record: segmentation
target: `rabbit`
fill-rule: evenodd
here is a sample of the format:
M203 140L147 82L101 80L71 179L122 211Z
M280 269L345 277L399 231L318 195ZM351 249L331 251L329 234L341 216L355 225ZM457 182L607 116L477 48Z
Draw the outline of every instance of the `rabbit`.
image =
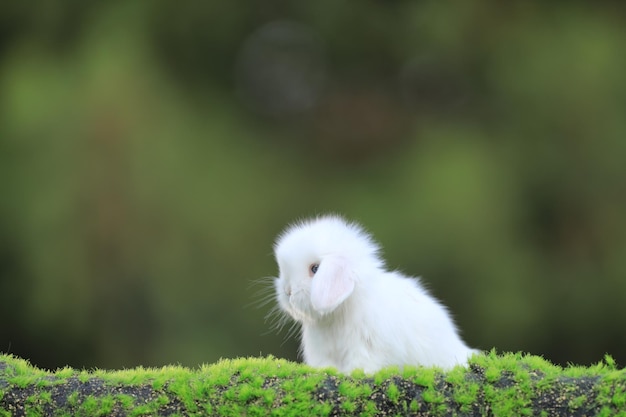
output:
M336 215L326 215L310 220L306 220L292 225L279 235L273 247L280 274L273 281L278 308L301 325L301 349L305 363L314 367L333 367L346 374L358 368L369 374L389 366L413 365L434 366L447 370L457 365L465 365L470 357L479 351L470 348L463 342L447 309L424 288L417 278L406 277L399 272L387 271L383 260L379 255L380 247L361 226Z

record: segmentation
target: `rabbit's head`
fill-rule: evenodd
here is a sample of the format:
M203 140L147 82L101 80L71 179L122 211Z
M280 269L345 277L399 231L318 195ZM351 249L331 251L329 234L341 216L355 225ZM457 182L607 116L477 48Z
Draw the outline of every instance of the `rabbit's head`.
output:
M276 293L279 306L296 320L302 322L314 322L323 316L331 313L345 301L362 281L384 266L378 255L379 247L361 227L353 223L349 223L337 216L325 216L316 219L295 224L285 230L278 238L274 248L279 270L279 276L275 283Z

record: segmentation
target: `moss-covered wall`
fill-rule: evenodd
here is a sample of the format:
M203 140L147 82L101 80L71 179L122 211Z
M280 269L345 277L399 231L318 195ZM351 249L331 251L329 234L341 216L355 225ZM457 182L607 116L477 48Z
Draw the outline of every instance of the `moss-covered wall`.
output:
M518 415L559 416L626 415L626 370L618 370L610 356L596 366L559 368L536 356L491 353L474 357L468 368L458 367L446 373L430 368L387 369L371 376L356 372L349 376L339 374L333 370L321 370L271 357L225 360L193 370L176 366L151 369L140 368L118 371L60 369L52 372L37 369L24 360L9 355L0 355L0 416L28 415L138 416L157 415L277 416L394 415L472 416L477 415L510 416Z

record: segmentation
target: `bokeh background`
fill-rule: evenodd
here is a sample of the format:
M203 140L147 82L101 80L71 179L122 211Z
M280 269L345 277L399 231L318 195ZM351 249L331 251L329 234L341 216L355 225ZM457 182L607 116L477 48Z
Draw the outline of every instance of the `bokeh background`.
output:
M0 351L21 356L42 367L70 366L112 368L174 364L193 366L227 357L268 355L297 359L297 339L273 331L264 319L272 305L259 305L259 279L277 274L271 251L273 240L285 225L299 218L333 211L363 223L383 245L389 266L422 277L434 294L451 308L467 342L478 348L532 352L560 364L591 364L610 352L622 366L626 361L626 7L621 2L461 1L347 1L109 2L67 0L54 2L2 2L0 15Z

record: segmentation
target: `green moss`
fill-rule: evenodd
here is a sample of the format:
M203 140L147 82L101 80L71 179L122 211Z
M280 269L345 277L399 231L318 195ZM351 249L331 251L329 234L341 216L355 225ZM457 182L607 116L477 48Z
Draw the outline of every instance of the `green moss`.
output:
M63 379L68 378L74 375L75 371L73 368L68 367L64 367L64 368L58 370L53 374L58 378Z
M159 368L140 368L118 371L76 371L66 368L51 372L40 371L19 358L0 356L0 362L7 365L0 373L0 403L8 390L24 393L25 413L32 416L47 415L59 397L65 395L59 415L106 415L122 410L127 414L139 416L161 414L165 409L169 414L256 415L290 416L295 415L329 415L337 412L367 416L379 414L382 407L389 410L388 415L421 413L462 415L476 412L491 413L495 416L541 414L541 401L561 399L556 406L578 412L584 409L590 414L616 414L626 409L626 371L617 369L614 361L608 355L602 362L591 367L556 367L540 357L516 353L500 354L492 352L472 358L469 367L458 367L446 372L436 368L412 367L386 369L371 376L357 370L347 377L330 368L321 370L271 357L225 360L193 370L175 366ZM58 394L66 381L68 392Z
M604 358L604 360L608 368L612 370L616 370L617 368L617 366L616 362L613 357L607 354L606 354Z
M347 380L342 382L341 382L337 388L340 395L349 399L353 399L356 395L355 390L355 385L354 381Z
M237 392L233 390L234 391L231 397L231 399L237 396L237 400L240 402L246 403L254 399L257 395L257 391L252 386L247 384L243 384Z
M355 391L356 395L358 398L362 398L369 397L372 393L372 388L370 385L364 384L360 384L355 387Z
M311 410L310 415L326 416L330 415L332 411L332 406L327 403L323 403L319 404L319 403L313 406ZM285 414L290 415L290 412ZM281 412L282 414L282 409Z
M598 417L610 417L614 415L614 413L612 409L608 407L603 407L598 414Z
M618 408L623 408L626 403L626 396L622 390L621 392L617 392L613 395L612 402L613 405Z
M376 402L373 401L361 400L361 409L360 414L362 417L375 416L380 414L380 410L377 406Z
M394 376L396 376L400 374L399 368L394 366L395 367L391 367L383 369L378 372L374 375L374 384L379 385L390 378Z
M445 402L445 398L442 393L436 390L435 388L431 387L423 392L422 394L422 398L426 403L437 404L441 404Z
M40 399L41 403L46 404L50 403L52 400L52 395L50 392L46 391L42 391L39 395L39 401Z
M129 414L131 417L138 416L149 416L154 415L158 408L155 403L150 403L152 404L147 404L135 406L130 412Z
M85 398L78 408L80 414L88 415L92 416L101 415L99 412L99 401L95 398L91 396Z
M392 382L393 383L390 383L387 389L387 396L390 401L395 404L397 404L399 400L400 394L400 392L397 386Z
M35 417L42 416L43 414L43 410L40 405L38 400L39 400L38 396L34 395L27 397L26 404L29 406L26 410L26 416L29 417Z
M439 370L435 368L413 368L409 370L405 370L403 377L412 381L416 384L425 387L433 387L436 377L439 373Z
M100 401L100 412L102 415L106 415L110 413L111 413L115 404L115 398L111 395L110 395L103 397Z
M239 404L231 402L218 407L218 415L223 416L231 416L244 415L244 411Z
M27 386L32 384L34 379L30 376L26 375L17 375L11 379L12 384L13 384L21 388L25 388Z
M577 409L584 405L587 401L587 396L585 395L581 395L571 399L568 403L568 407L573 410Z
M76 392L71 393L67 398L67 402L69 405L74 407L75 406L78 404L79 393L75 391Z
M554 384L554 380L547 378L540 378L542 379L538 379L535 383L535 389L540 393L546 393L550 391L553 387Z
M123 409L129 409L133 407L134 403L134 398L129 395L122 394L118 394L116 397L116 401L121 405Z
M492 367L485 369L485 377L488 382L493 383L500 379L502 372L502 370L498 368Z
M357 407L356 403L350 400L343 400L341 404L341 409L346 412L351 414L355 412L357 408Z
M607 384L601 384L595 388L597 394L596 399L596 403L602 406L605 406L611 403L612 397L612 387Z
M469 383L465 384L459 384L456 388L453 394L453 398L456 403L460 406L461 411L469 411L471 405L476 401L480 387L479 384L473 383Z
M445 381L453 385L459 384L463 383L465 379L467 374L467 370L463 367L455 367L447 373L446 373L445 377Z

